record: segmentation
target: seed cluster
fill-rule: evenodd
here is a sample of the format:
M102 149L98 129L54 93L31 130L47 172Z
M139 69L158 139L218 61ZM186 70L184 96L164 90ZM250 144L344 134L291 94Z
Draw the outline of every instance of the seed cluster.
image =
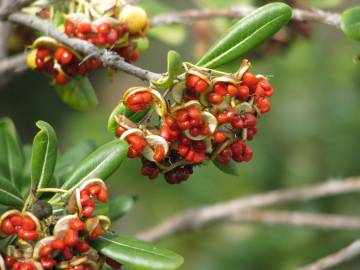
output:
M0 257L0 269L25 270L37 270L58 268L72 270L88 270L99 269L99 267L104 260L110 266L115 269L119 269L122 265L108 258L105 258L90 247L88 241L97 239L101 235L110 228L110 221L108 217L99 215L93 216L95 208L95 200L101 203L108 201L108 195L107 188L102 180L98 179L92 179L86 181L75 190L66 208L66 215L60 217L51 215L50 217L40 220L33 214L29 212L22 213L17 210L12 210L8 211L1 216L0 223L1 236L6 237L17 235L19 239L8 246L6 251L4 251Z
M133 123L123 116L116 116L118 126L115 130L116 136L123 138L129 143L128 157L133 158L140 157L142 162L141 174L154 180L160 173L164 174L166 181L172 184L179 183L186 180L193 172L193 167L197 165L205 165L211 160L218 163L227 164L231 161L240 162L247 162L251 160L253 155L252 149L247 145L247 141L252 140L257 132L257 118L271 110L271 104L269 99L273 94L273 89L265 76L252 74L249 70L250 62L244 59L239 69L234 75L198 67L187 69L185 75L175 82L169 92L173 95L167 101L155 89L137 87L131 88L124 93L123 102L128 109L135 112L142 111L152 105L161 120L156 124L151 121L139 124Z
M148 17L144 10L138 7L127 5L122 7L113 7L116 12L108 13L101 17L93 20L88 16L83 13L72 13L65 15L65 21L63 26L61 27L66 35L88 41L99 47L109 49L125 59L128 62L134 62L138 60L140 56L140 50L143 50L139 44L148 29ZM28 66L34 69L42 71L51 77L56 84L65 84L72 78L79 76L85 76L90 72L103 66L99 59L91 58L85 58L80 54L49 37L41 37L34 41L31 49L28 54Z

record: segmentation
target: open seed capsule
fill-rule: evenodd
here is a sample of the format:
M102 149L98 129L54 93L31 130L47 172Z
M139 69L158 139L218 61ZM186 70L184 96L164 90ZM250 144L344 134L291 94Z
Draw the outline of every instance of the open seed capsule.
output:
M163 137L156 135L149 135L145 137L145 139L148 145L147 145L143 151L143 156L147 159L154 162L157 162L164 158L167 154L169 149L169 146L167 142ZM157 151L157 147L161 147L163 152L161 153L156 153Z
M208 135L202 135L202 134L195 137L191 135L189 130L185 130L185 135L189 138L196 141L199 141L204 139L210 135L214 132L217 126L217 121L216 117L212 114L208 112L202 112L201 115L203 122L208 126L210 130L210 134Z

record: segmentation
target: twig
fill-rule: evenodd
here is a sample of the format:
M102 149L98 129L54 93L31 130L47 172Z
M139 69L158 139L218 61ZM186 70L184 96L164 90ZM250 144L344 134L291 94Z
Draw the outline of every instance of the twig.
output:
M360 178L355 177L336 181L329 181L318 185L296 189L292 189L281 191L275 191L253 195L248 197L235 199L227 202L219 203L214 205L191 209L187 210L165 220L158 225L143 232L138 235L140 239L151 241L156 241L165 237L188 230L192 230L211 223L226 219L235 214L241 211L248 209L267 206L282 203L294 201L304 201L317 198L345 193L356 192L360 191Z
M320 214L296 212L284 211L279 211L245 210L233 215L226 220L223 220L227 223L247 223L261 225L279 225L292 226L307 227L326 230L340 229L351 230L360 230L360 218L354 217L350 217L341 215L329 214Z
M32 3L35 0L3 0L4 2L2 6L1 5L0 16L0 20L4 20L5 19L13 12L20 8L28 5Z
M256 7L247 6L249 7L235 7L227 9L216 9L192 10L181 12L174 12L174 13L158 15L151 18L151 26L156 26L168 24L184 24L190 23L194 21L201 20L211 20L215 18L225 17L230 18L234 18L243 17L249 14L254 11ZM328 12L316 9L309 10L297 9L293 9L292 19L300 21L308 21L317 22L337 27L340 27L340 14Z
M323 270L332 268L350 260L360 255L360 240L356 240L346 247L340 250L335 253L322 258L315 262L300 268L295 269L297 270Z
M138 67L128 63L121 57L115 53L105 49L101 49L92 44L92 43L75 38L70 38L64 33L60 30L55 27L49 22L45 20L40 19L34 16L29 15L22 13L14 13L9 16L9 21L16 23L22 24L34 29L38 30L42 32L46 35L54 38L60 42L70 47L79 52L84 54L85 56L97 58L101 60L104 66L109 67L123 71L140 79L145 80L158 80L161 76L161 74L151 72Z
M20 72L26 69L25 61L26 59L26 55L23 53L16 55L0 60L0 72L1 76L2 76L14 73Z

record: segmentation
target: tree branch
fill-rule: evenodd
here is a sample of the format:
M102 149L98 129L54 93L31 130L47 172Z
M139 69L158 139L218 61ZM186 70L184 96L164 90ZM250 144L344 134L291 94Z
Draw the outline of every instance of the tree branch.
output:
M360 255L360 240L356 240L346 247L340 250L335 253L320 259L319 260L315 262L300 268L295 269L298 270L323 270L332 268L352 259Z
M234 18L243 17L256 10L256 7L247 6L249 7L235 7L227 9L215 9L193 10L186 11L182 12L178 12L167 14L158 15L151 18L151 27L162 25L173 24L184 24L190 23L194 21L201 20L211 20L215 18L219 18L223 17L228 18ZM340 14L328 12L316 9L309 10L297 9L293 9L292 19L300 21L308 21L322 23L340 28Z
M330 230L338 229L353 230L360 230L360 218L354 217L350 217L341 215L327 214L320 214L308 213L285 211L272 211L250 210L246 210L235 214L229 217L225 222L230 223L241 223L239 224L247 223L259 225L281 225L290 226L307 227L319 229Z
M145 80L156 80L160 78L161 74L151 72L138 67L128 63L121 57L115 53L105 49L101 49L89 42L75 38L70 38L64 33L60 30L55 27L49 22L45 20L40 19L34 16L29 15L22 13L14 13L9 16L9 21L16 23L22 24L42 32L46 35L54 38L60 42L81 53L86 57L93 57L97 58L101 60L104 66L109 67L123 71L140 79Z
M219 203L214 205L191 209L182 212L165 220L158 225L143 232L138 235L140 239L151 241L156 241L174 234L198 228L205 225L227 219L233 215L242 211L248 209L295 201L304 201L322 197L360 191L360 177L354 177L336 181L330 181L317 185L308 187L268 192L254 195L248 197L235 199L227 202Z

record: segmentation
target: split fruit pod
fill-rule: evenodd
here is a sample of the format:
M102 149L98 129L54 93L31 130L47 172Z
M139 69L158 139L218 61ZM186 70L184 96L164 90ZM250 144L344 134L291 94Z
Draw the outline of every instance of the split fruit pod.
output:
M53 233L55 236L56 237L60 237L64 236L69 229L69 222L74 219L77 219L79 215L75 214L70 214L72 215L68 215L64 216L58 220L54 227L53 232Z
M82 191L89 187L93 185L100 185L102 189L103 189L107 190L107 186L105 185L104 181L98 178L93 178L95 179L89 179L80 184L78 188L75 191L75 195L76 205L78 213L81 213L83 209L82 210L81 197L81 191Z
M145 137L145 141L147 142L147 146L144 148L143 152L143 156L147 159L153 162L158 162L166 156L169 150L169 146L167 141L162 137L158 135L149 135ZM160 154L159 151L163 151ZM161 149L158 148L161 147Z
M50 236L42 239L37 242L33 250L33 254L32 256L34 260L38 260L41 256L40 255L40 251L43 247L51 244L57 238L54 236Z
M123 101L125 105L127 101L132 95L139 93L149 93L151 94L153 99L152 104L157 114L161 117L163 117L167 112L167 103L162 95L157 91L153 89L145 87L132 87L125 91L123 95Z
M201 117L203 122L209 127L210 133L209 135L203 135L201 134L197 136L193 136L191 135L189 130L185 130L185 135L192 140L196 141L200 141L211 135L215 130L217 127L217 121L216 117L212 114L208 112L201 112Z

